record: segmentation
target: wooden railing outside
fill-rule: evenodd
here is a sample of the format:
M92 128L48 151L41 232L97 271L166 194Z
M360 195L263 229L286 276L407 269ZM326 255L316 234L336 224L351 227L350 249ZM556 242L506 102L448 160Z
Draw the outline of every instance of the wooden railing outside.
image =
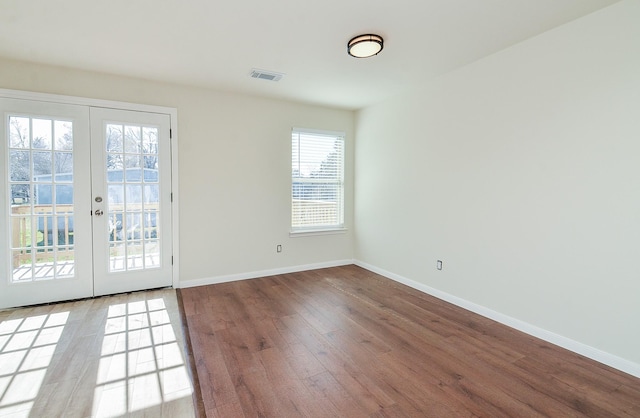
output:
M33 218L30 205L12 205L12 230L13 264L14 268L24 264L48 262L53 261L53 251L57 249L57 260L73 260L74 253L73 224L73 205L56 204L56 214L52 213L52 205L47 204L33 206ZM131 239L133 234L140 234L143 225L129 225L123 235L116 237L116 233L120 227L117 217L117 213L121 213L124 209L123 205L111 206L111 219L109 219L110 237L111 241L120 241L124 239ZM157 224L145 229L146 238L154 238L158 237ZM144 205L145 211L157 211L159 207L158 203L149 203ZM130 205L126 206L131 211L142 211L142 205ZM33 233L37 234L34 245ZM35 254L35 260L32 260L32 254ZM31 222L36 222L32 229Z
M336 223L338 216L338 203L336 202L316 200L302 200L294 199L292 202L292 225L296 227L302 227L312 225L330 225Z
M47 204L33 206L33 222L40 223L32 228L31 205L12 205L12 215L19 215L12 217L12 248L18 248L13 251L13 267L32 262L32 253L35 249L35 263L53 261L53 249L57 248L58 260L73 259L73 227L71 221L73 205L56 205L56 213L52 214L52 206ZM36 233L35 241L36 247L34 247L32 233ZM57 247L52 246L56 243L54 235L57 236ZM56 224L56 219L63 219Z

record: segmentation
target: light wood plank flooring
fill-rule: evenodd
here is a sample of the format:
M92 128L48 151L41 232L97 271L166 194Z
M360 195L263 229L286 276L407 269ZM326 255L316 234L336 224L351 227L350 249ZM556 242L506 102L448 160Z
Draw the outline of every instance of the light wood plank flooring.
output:
M233 418L238 417L528 417L640 417L640 380L489 320L354 266L347 266L180 290L199 382L200 412L209 417Z
M165 289L10 310L0 312L0 417L194 417L192 389L188 366L185 362L183 334L175 291Z

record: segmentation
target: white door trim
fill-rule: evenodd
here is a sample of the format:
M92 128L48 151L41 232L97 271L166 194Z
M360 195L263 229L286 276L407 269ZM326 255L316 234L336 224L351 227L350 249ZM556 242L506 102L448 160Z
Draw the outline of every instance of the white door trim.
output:
M25 91L6 89L0 89L0 97L14 99L18 99L65 104L70 104L126 110L166 114L170 116L171 134L171 169L172 173L171 184L173 200L171 205L172 225L172 242L173 254L172 287L179 288L179 253L179 204L178 153L178 125L177 108L107 100Z

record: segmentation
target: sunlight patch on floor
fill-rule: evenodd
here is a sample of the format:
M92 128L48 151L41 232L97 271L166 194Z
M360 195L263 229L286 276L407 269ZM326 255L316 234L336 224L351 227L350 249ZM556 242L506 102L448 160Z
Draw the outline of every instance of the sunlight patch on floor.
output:
M38 395L66 323L69 316L69 311L42 315L10 319L0 322L0 416L25 417L29 416L35 400Z
M152 409L170 401L185 397L191 397L193 391L191 382L179 344L175 334L163 298L110 305L108 311L94 397L93 416L100 417L118 416L136 411Z

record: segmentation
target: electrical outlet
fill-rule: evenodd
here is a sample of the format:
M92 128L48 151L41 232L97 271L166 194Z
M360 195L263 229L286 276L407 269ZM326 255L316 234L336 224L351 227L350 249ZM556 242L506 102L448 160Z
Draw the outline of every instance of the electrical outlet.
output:
M443 266L443 262L441 260L437 260L437 266L436 264L437 270L442 270Z
M276 248L277 253L281 253L282 251L282 245L278 244Z

